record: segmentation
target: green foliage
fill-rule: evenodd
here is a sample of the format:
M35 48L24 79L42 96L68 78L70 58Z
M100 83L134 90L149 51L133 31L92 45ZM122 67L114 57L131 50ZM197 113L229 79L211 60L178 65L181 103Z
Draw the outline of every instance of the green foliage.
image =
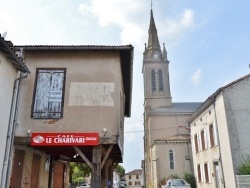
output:
M75 185L79 185L79 184L84 182L84 177L88 177L91 173L91 169L90 168L87 164L79 162L71 162L70 165L71 171L72 173L71 182L75 184Z
M173 174L169 176L168 179L180 179L181 177L176 174Z
M246 159L245 157L239 166L237 170L238 171L237 174L240 175L250 175L250 156L248 155Z
M78 162L71 162L70 165L71 169L72 167L73 173L74 175L74 170L76 171L75 173L78 173L79 170L81 174L82 172L82 177L85 177L90 175L91 173L91 169L86 163Z
M122 178L125 174L125 170L122 165L118 164L115 169L115 171L119 173Z
M196 183L195 176L193 174L189 173L184 173L183 179L188 183L190 184L191 188L196 188Z

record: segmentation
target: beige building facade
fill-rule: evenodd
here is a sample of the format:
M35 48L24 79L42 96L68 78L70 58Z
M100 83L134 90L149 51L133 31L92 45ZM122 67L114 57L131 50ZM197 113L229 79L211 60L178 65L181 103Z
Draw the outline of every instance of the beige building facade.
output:
M9 170L8 170L11 164L9 159L11 152L11 146L13 143L13 135L16 125L16 109L18 105L18 94L20 90L20 84L21 80L27 77L29 73L29 70L12 50L11 48L13 44L9 41L5 41L5 40L0 34L0 107L1 105L0 112L1 127L0 136L0 154L1 152L0 159L0 187L6 187L6 183L8 178Z
M136 169L134 170L133 170L129 172L124 175L125 177L126 183L128 187L133 188L141 188L142 186L142 169Z
M225 86L220 88L205 101L201 106L191 117L188 121L191 127L191 132L194 167L197 180L197 188L214 188L237 187L235 175L236 176L238 172L237 170L240 165L250 154L250 147L249 136L250 132L249 125L250 119L249 115L250 109L250 83L249 79L250 75L247 75L232 82Z
M148 32L148 43L145 47L145 50L143 54L143 66L142 70L144 81L144 95L145 99L144 104L144 164L143 166L145 178L145 187L150 188L157 188L161 186L161 180L175 174L181 177L186 173L184 172L193 173L189 130L186 124L186 121L200 105L202 103L190 102L172 102L172 98L170 90L169 65L169 61L167 56L167 52L164 43L162 50L160 45L152 10L151 10L149 27Z
M85 162L92 170L92 176L91 185L98 187L108 187L107 182L113 180L113 164L123 162L124 117L130 117L131 109L133 46L129 45L125 46L14 46L17 52L23 49L23 57L25 62L30 69L31 73L29 77L21 83L20 102L18 110L18 126L16 130L14 143L15 150L13 164L13 169L22 163L20 169L12 171L11 181L11 185L16 185L22 187L69 187L71 181L69 177L70 173L69 162ZM49 140L46 136L48 134L56 135L56 139L63 143L62 145L33 145L35 141L41 143L41 136ZM90 141L91 145L63 145L72 141L73 142L81 141L85 142ZM80 139L76 139L77 133L85 135ZM33 135L39 135L34 138ZM92 136L85 136L89 134Z

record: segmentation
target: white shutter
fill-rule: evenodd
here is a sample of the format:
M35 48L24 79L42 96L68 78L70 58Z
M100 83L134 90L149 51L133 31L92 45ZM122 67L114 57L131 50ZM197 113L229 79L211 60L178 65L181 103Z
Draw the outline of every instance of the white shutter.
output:
M207 162L208 174L209 183L211 183L211 175L210 172L211 174L210 167L209 162L208 164Z
M214 140L215 147L217 144L218 146L218 137L217 139L218 135L217 130L217 126L214 122L213 126Z
M204 183L205 181L205 177L204 164L200 164L201 172L201 182Z

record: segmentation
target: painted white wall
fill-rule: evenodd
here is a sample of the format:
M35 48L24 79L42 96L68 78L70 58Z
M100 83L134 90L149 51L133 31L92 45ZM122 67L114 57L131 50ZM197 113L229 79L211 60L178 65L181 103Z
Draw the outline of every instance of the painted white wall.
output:
M10 113L13 90L13 88L15 79L18 78L18 72L9 61L7 61L6 57L0 51L0 108L0 118L1 122L0 141L0 154L1 152L0 159L0 177L2 176L2 172L4 156L5 151L7 134L9 122Z

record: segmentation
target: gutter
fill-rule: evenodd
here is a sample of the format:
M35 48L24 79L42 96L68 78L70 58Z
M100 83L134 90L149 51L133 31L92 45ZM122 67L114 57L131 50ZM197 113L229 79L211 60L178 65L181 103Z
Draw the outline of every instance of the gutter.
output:
M214 96L212 103L212 104L214 110L214 114L215 124L216 128L215 126L217 133L218 148L219 152L219 158L221 165L220 163L221 171L223 179L220 183L222 183L224 186L225 188L225 183L224 185L225 180L223 167L222 162L221 152L221 148L219 136L218 126L217 122L217 118L215 106L215 98Z
M54 45L33 45L35 46L30 45L26 46L25 45L23 46L14 46L15 51L16 50L20 50L18 49L23 48L26 50L35 50L33 51L42 50L77 50L129 50L133 49L133 46L131 45L117 46L113 46L95 45L64 45L60 46Z
M2 170L1 183L0 187L9 187L10 174L12 165L12 159L14 147L13 144L16 127L18 125L17 122L17 107L19 99L20 85L21 80L27 78L29 71L23 76L20 73L20 77L16 79L15 78L13 89L12 99L11 104L9 120L7 134L5 150L4 157L3 166Z

